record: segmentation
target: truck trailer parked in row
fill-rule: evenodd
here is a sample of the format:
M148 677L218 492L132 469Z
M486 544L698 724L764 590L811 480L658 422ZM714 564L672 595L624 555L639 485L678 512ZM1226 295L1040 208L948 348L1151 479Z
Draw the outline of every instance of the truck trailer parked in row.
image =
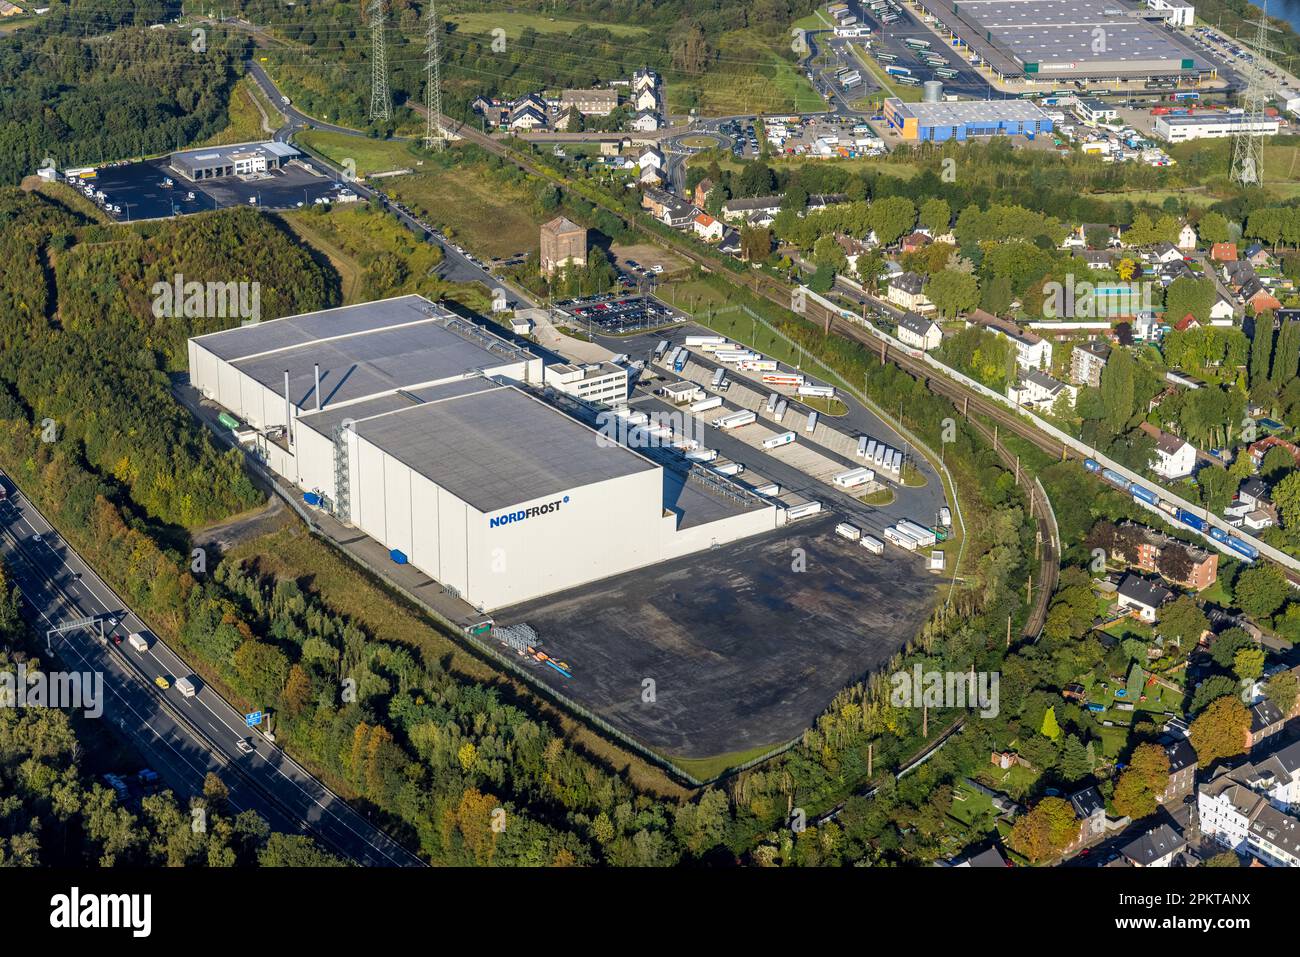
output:
M763 441L764 448L771 449L796 442L796 434L792 431L788 431L771 437Z
M874 481L875 475L874 470L860 467L841 472L833 477L834 484L842 488L852 488Z
M856 526L846 522L842 522L837 525L835 529L835 533L840 536L851 541L856 542L860 540L862 533L860 529Z
M713 420L712 425L717 428L727 430L738 428L755 422L758 418L752 410L742 410L722 416Z

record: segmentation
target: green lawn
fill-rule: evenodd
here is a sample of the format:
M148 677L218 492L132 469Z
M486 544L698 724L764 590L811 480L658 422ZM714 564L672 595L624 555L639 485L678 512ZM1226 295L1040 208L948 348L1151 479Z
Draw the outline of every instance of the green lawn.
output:
M385 187L391 195L420 212L427 221L440 226L451 236L481 257L505 257L518 252L532 252L540 248L539 227L543 218L534 212L533 194L523 186L505 182L484 164L462 163L449 170L433 170L389 180Z
M349 160L354 164L357 176L364 177L375 173L407 168L417 169L421 157L412 150L412 144L406 141L382 140L327 131L311 130L298 134L297 140L308 147L317 151L333 162L346 168Z

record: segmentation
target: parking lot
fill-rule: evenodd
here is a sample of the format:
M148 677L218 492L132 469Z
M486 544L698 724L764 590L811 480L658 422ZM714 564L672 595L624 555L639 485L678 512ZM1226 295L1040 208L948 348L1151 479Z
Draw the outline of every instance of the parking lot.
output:
M599 331L608 334L623 334L659 328L670 324L686 322L687 316L652 296L638 295L604 295L576 300L564 300L554 307L565 315L571 325L593 332Z
M892 550L878 557L834 534L835 516L822 515L743 541L612 578L497 612L498 624L526 623L536 630L544 651L570 664L571 679L538 665L537 677L582 704L620 730L668 757L701 758L776 745L799 735L829 703L837 691L883 665L920 628L944 579L926 573L921 559Z
M319 198L336 200L344 185L299 163L293 163L284 169L254 177L234 177L191 183L170 168L166 159L108 165L97 169L93 177L71 179L69 183L84 193L114 219L123 222L169 217L234 206L259 206L272 210L313 204Z

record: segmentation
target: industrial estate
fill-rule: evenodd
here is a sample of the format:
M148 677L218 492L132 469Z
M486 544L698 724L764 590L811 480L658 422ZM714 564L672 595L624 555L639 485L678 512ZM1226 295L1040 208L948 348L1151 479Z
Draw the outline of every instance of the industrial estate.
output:
M0 2L0 68L10 107L0 113L0 664L0 862L59 870L227 867L826 867L1051 869L1088 903L1088 928L1249 929L1274 919L1275 870L1300 867L1300 123L1300 13L1223 0L871 0L622 4L406 0L192 3ZM999 874L971 894L971 916L1006 903ZM1202 868L1228 875L1193 909L1180 888L1210 888Z

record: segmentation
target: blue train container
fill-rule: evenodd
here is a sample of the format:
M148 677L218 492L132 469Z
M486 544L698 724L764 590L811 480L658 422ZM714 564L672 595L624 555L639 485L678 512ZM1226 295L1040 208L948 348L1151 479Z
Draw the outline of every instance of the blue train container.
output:
M1152 506L1156 506L1159 502L1159 498L1157 494L1151 490L1132 482L1130 490L1135 499L1138 499Z
M1095 473L1101 471L1101 465L1095 460L1091 458L1085 458L1083 465L1087 471Z
M1214 540L1220 543L1228 544L1230 536L1224 530L1216 526L1208 529L1209 536Z
M1126 477L1111 469L1105 468L1101 473L1103 479L1121 489L1127 490L1131 482Z
M1185 509L1180 508L1175 511L1175 518L1180 522L1204 534L1207 527L1207 523L1197 515Z
M1227 543L1230 548L1249 560L1253 561L1258 558L1259 553L1258 549L1235 536L1230 536Z

